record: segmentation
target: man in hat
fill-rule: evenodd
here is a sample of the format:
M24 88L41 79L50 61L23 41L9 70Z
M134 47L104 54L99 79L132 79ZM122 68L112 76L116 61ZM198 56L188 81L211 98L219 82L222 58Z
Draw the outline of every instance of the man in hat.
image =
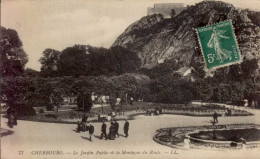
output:
M218 123L218 115L216 111L215 111L213 115L213 121L214 119L213 123Z
M129 122L125 119L124 129L125 137L128 137L129 126Z
M104 121L103 119L103 123L101 129L101 135L100 139L104 138L103 137L104 135L107 141L106 126L107 128L107 126L105 122Z

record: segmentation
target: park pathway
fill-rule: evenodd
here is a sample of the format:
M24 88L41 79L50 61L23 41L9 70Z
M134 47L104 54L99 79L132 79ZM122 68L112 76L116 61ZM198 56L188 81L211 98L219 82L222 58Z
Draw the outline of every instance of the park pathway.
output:
M130 121L129 137L127 138L121 136L115 140L99 140L101 125L101 123L93 123L95 130L93 142L88 141L88 132L76 133L75 130L77 125L69 124L45 123L28 121L18 121L18 126L11 129L6 126L7 119L1 117L1 127L5 129L14 130L13 134L1 138L1 159L62 159L66 158L70 159L109 158L123 158L121 155L105 154L107 155L98 154L97 150L102 151L102 150L110 153L118 151L121 154L126 151L133 154L124 155L124 158L181 158L210 158L219 154L219 158L230 158L234 159L245 158L257 158L255 150L250 150L246 153L242 152L226 152L209 150L205 151L199 150L192 150L186 151L177 149L177 150L159 144L152 140L157 129L169 127L192 126L211 125L210 121L212 117L200 117L177 115L146 116L141 115ZM259 115L257 110L250 110L250 112L257 112L254 116L232 117L219 117L219 124L230 124L249 123L260 124ZM57 155L37 155L34 153L45 150L46 151L60 150L65 154L61 156ZM123 135L123 121L119 121L120 126L119 134ZM82 151L89 154L80 155ZM107 121L107 132L110 125ZM23 151L23 155L19 155L19 151ZM73 155L74 151L79 153L77 155ZM142 154L135 154L135 152L139 152ZM173 154L174 151L179 154Z

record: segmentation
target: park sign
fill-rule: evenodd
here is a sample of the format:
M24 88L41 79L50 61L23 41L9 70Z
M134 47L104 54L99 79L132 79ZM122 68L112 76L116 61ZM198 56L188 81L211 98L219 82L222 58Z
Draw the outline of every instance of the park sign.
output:
M239 50L234 31L231 20L227 20L227 21L220 22L215 24L209 25L202 27L196 29L197 34L200 46L204 59L206 67L209 70L214 68L214 69L238 63L241 63L241 58Z

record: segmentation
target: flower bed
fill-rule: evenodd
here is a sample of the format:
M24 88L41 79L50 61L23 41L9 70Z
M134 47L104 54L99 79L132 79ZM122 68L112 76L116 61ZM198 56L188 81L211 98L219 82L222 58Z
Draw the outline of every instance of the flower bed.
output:
M221 116L224 112L225 108L217 105L209 105L203 106L199 105L195 105L189 104L191 105L177 104L171 104L153 103L137 102L132 105L125 105L117 107L116 120L129 119L134 119L134 116L139 115L145 115L148 110L162 109L162 114L175 114L179 115L198 116L212 116L215 110ZM27 116L19 117L19 119L25 120L45 122L66 123L75 123L81 120L81 118L85 113L76 109L72 109L72 110L56 112L49 112L39 113L34 116ZM93 122L97 121L98 116L101 112L102 108L93 108L90 113L86 113L89 121L93 121ZM254 115L242 110L232 110L232 116L243 116ZM104 114L110 114L112 111L109 105L103 108Z

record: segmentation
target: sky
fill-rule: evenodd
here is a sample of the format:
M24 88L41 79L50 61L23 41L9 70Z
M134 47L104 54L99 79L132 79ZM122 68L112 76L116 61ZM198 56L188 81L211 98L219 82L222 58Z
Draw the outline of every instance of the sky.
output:
M147 7L151 7L156 3L183 3L186 5L194 4L202 0L2 0L1 5L1 26L8 28L15 29L23 43L23 47L29 58L29 61L26 66L27 68L31 68L39 71L41 66L39 60L44 50L50 48L61 51L67 47L73 46L76 44L89 45L109 48L120 34L131 24L147 14ZM236 7L245 8L256 10L260 9L260 0L222 0L231 3Z

